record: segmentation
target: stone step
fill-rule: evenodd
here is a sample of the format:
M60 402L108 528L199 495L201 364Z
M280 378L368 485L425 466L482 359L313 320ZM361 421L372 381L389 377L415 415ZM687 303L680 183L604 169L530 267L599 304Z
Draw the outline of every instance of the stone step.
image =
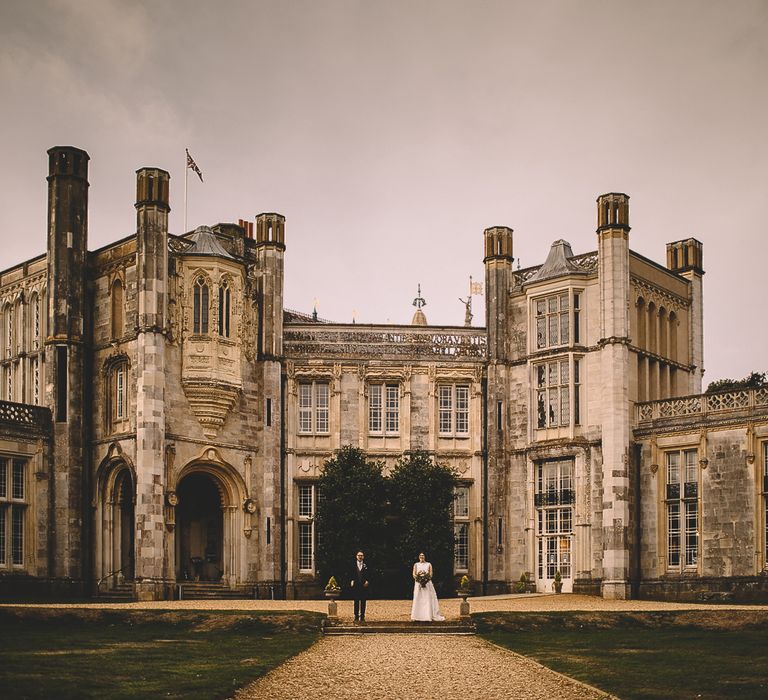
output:
M323 631L325 635L331 636L342 635L378 634L431 634L454 635L474 635L476 630L474 624L469 622L439 622L427 623L392 621L379 621L369 623L355 624L327 622Z
M189 582L181 584L181 598L187 600L241 599L252 598L252 593L250 590L240 589L232 589L220 583L214 582Z

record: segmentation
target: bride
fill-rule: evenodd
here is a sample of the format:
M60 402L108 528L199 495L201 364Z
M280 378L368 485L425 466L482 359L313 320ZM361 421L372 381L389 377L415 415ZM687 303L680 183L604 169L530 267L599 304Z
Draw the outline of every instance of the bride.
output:
M424 552L418 554L418 561L414 563L412 574L414 581L414 587L413 602L411 614L411 621L444 621L445 619L440 612L435 589L431 580L432 576L432 565L426 561ZM422 581L418 580L421 574Z

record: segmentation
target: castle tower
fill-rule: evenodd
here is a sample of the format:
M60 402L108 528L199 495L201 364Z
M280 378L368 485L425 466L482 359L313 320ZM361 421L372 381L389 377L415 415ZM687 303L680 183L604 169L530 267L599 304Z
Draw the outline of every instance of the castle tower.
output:
M486 322L489 346L488 351L490 360L507 359L506 342L507 327L511 319L507 319L507 300L512 281L513 267L513 229L502 226L496 226L484 230L485 254L484 258L486 282Z
M629 450L630 426L628 385L629 365L629 196L619 193L608 193L597 198L597 222L600 305L601 389L603 481L603 506L602 517L603 563L602 596L611 599L625 599L630 597L630 454Z
M688 388L680 393L687 394L699 394L702 390L702 381L704 372L703 357L703 244L695 238L689 238L667 244L667 268L691 281L691 306L688 331L689 343L688 353L689 361L694 368L690 374L691 382Z
M87 479L84 412L87 398L84 394L86 343L86 285L88 186L88 153L77 148L61 146L49 149L47 263L48 289L48 334L45 353L46 403L52 408L54 421L54 472L52 485L53 533L51 575L78 585L82 582L87 548L84 541L83 514L86 507Z
M136 555L135 560L136 594L139 599L158 599L164 597L163 585L170 579L173 568L173 552L169 550L165 537L164 516L165 480L164 459L165 422L165 331L167 302L168 249L169 173L157 168L143 168L137 171L137 235L136 267L138 303L136 415L136 461L137 487L135 513L136 519Z
M259 355L268 358L276 358L282 356L283 306L283 273L285 244L284 239L285 217L275 213L261 213L256 216L256 234L257 256L262 275L259 291L259 330Z

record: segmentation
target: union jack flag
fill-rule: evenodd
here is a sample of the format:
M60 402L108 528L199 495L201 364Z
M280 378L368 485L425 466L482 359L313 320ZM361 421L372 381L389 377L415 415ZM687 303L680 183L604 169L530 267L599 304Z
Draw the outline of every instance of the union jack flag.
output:
M189 153L188 149L185 149L187 158L187 168L193 170L198 176L203 183L203 177L201 171L192 157Z

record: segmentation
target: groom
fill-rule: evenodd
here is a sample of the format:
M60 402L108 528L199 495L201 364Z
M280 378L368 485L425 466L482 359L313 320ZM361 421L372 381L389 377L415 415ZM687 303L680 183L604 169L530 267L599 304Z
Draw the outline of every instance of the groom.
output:
M365 622L365 614L369 583L369 575L368 568L364 561L364 552L358 551L356 555L356 560L351 571L351 583L352 595L354 603L354 618L355 622Z

